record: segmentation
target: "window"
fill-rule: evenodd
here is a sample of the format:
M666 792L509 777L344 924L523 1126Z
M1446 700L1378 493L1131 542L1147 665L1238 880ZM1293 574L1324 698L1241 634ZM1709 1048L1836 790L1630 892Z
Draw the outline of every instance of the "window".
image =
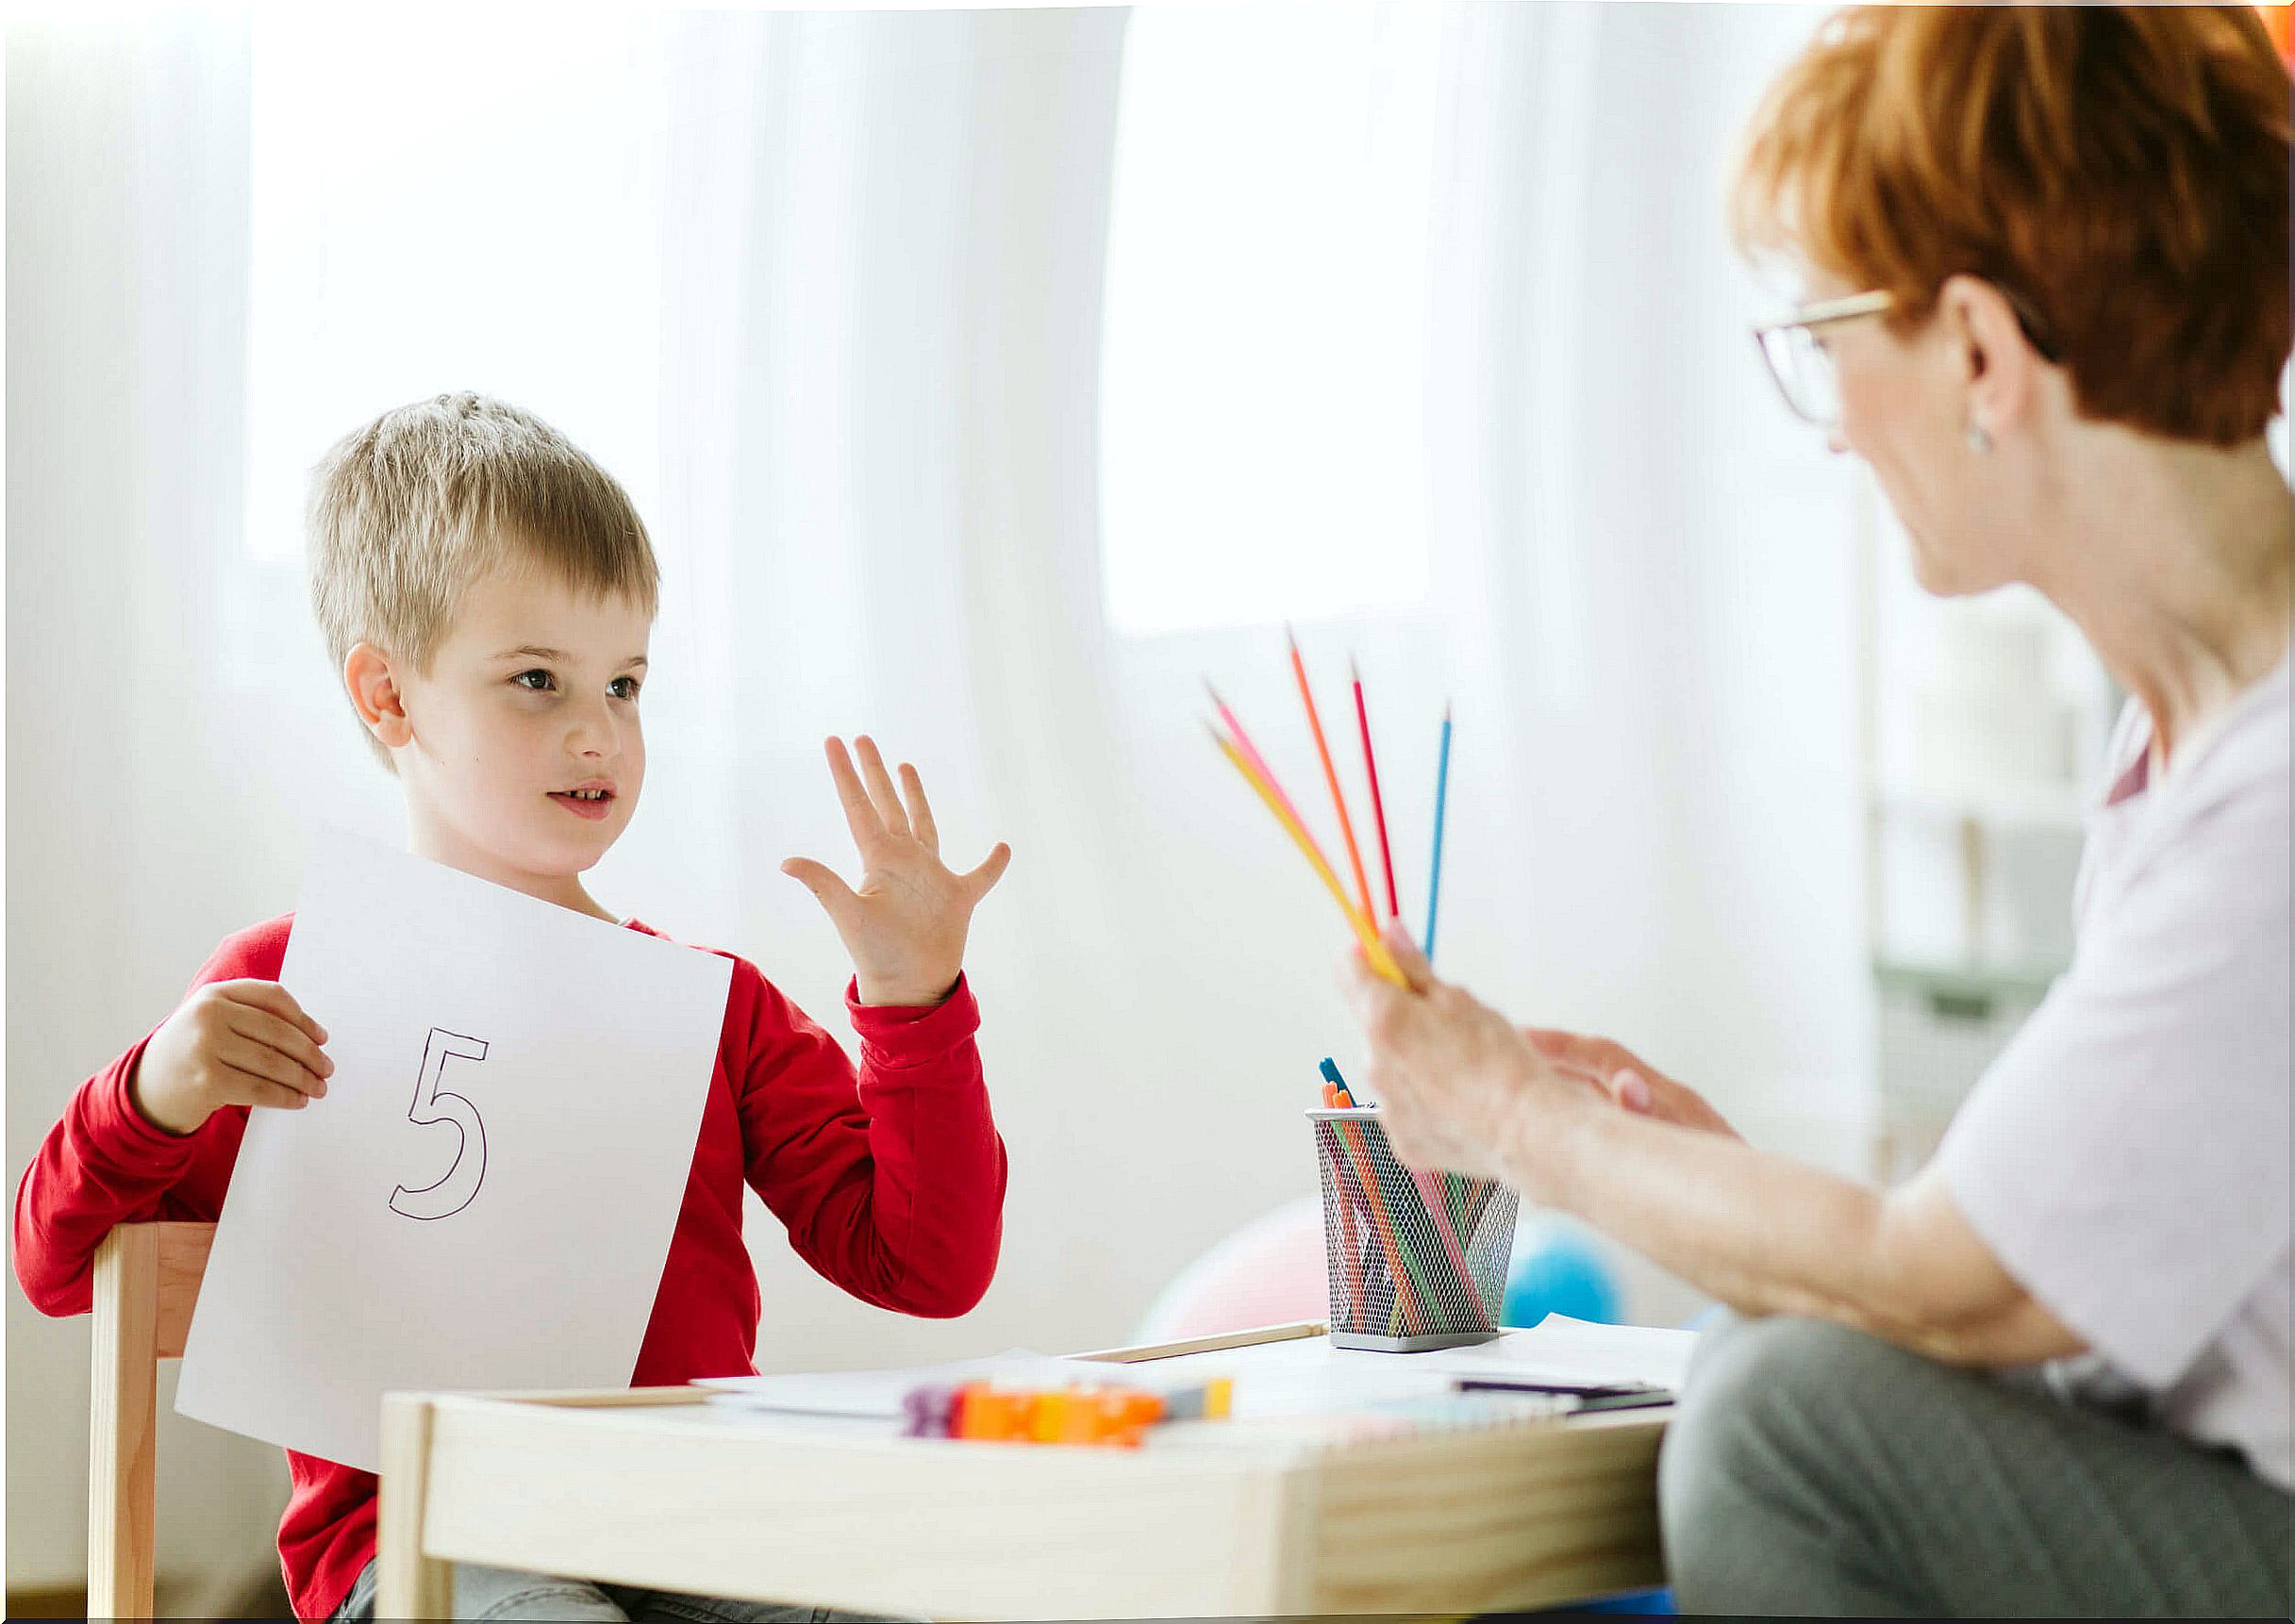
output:
M375 12L266 11L253 26L248 551L254 560L287 565L299 557L308 470L341 435L392 405L464 388L498 394L550 420L623 478L642 511L652 511L657 462L658 196L653 33L647 21L595 19L581 28L539 26L532 18L472 8L457 15L449 49L427 28L395 25Z
M1118 633L1150 635L1409 605L1427 591L1424 423L1427 274L1441 9L1404 4L1260 8L1137 8L1129 21L1114 168L1101 377L1101 526L1106 611Z

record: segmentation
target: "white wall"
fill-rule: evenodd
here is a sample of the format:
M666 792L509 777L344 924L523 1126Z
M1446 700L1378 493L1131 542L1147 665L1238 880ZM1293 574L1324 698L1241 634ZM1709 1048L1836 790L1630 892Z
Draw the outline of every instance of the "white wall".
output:
M974 1316L944 1325L884 1316L810 1277L754 1205L768 1369L1118 1341L1178 1266L1312 1180L1299 1120L1316 1055L1352 1052L1327 907L1200 737L1194 676L1212 671L1287 761L1306 762L1270 629L1132 639L1103 635L1092 459L1100 249L1121 18L1048 12L975 22L690 25L662 149L698 190L665 208L657 305L596 317L657 325L657 439L639 454L671 577L655 645L690 662L656 718L646 819L599 871L599 895L673 932L745 952L832 1024L844 972L824 922L773 866L788 852L843 853L807 739L832 725L932 741L951 838L1021 852L973 936L991 1085L1015 1165L1004 1276ZM1432 581L1425 604L1302 626L1330 696L1349 645L1374 675L1391 815L1423 838L1440 700L1460 702L1441 962L1525 1018L1616 1031L1789 1145L1834 1161L1864 1090L1846 474L1770 400L1743 324L1757 309L1719 236L1719 166L1754 90L1814 16L1801 8L1472 8L1472 151L1487 187L1451 199L1459 243L1487 229L1494 256L1446 284ZM277 489L246 490L244 266L208 252L248 209L245 174L185 134L244 116L245 35L178 22L12 31L8 48L8 1169L12 1182L75 1085L164 1016L218 936L291 905L308 814L392 835L395 799L329 689L291 571L250 564L241 515L276 510ZM9 1291L8 1580L60 1583L80 1571L85 1324L43 1321ZM162 1418L162 1561L260 1560L283 1486L272 1450ZM795 105L805 115L735 153L715 118L757 120ZM476 320L518 321L518 299L472 269ZM1638 1307L1662 1319L1688 1299L1645 1273Z

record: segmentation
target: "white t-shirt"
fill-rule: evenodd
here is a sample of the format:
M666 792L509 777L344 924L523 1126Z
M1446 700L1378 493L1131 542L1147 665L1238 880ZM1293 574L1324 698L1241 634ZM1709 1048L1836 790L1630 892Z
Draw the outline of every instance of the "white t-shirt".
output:
M1971 1093L1937 1152L1944 1177L1968 1220L2023 1287L2090 1345L2092 1357L2064 1363L2073 1389L2102 1399L2135 1388L2159 1424L2202 1443L2236 1447L2262 1478L2295 1487L2295 1447L2291 1447L2290 1135L2290 721L2288 662L2285 659L2152 776L2150 718L2131 701L2109 753L2105 800L2091 815L2075 891L2077 943L2072 965Z

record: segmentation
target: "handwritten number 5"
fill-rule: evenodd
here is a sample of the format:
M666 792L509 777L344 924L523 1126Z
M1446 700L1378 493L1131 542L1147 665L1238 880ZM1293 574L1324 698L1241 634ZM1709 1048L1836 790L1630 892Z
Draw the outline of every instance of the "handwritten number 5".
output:
M408 1218L426 1220L447 1218L466 1207L478 1191L486 1167L486 1138L482 1121L474 1105L465 1096L438 1087L448 1056L482 1062L488 1053L488 1042L433 1027L429 1032L408 1119L418 1124L448 1123L458 1129L461 1145L453 1162L440 1180L420 1188L396 1187L389 1202L391 1210Z

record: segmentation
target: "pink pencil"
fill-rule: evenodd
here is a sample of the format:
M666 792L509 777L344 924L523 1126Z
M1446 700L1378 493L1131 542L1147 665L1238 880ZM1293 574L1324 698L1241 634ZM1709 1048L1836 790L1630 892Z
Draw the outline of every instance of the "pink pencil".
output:
M1285 809L1304 832L1309 827L1283 788L1278 779L1258 751L1240 722L1206 677L1204 683L1232 739L1248 763L1264 778Z

